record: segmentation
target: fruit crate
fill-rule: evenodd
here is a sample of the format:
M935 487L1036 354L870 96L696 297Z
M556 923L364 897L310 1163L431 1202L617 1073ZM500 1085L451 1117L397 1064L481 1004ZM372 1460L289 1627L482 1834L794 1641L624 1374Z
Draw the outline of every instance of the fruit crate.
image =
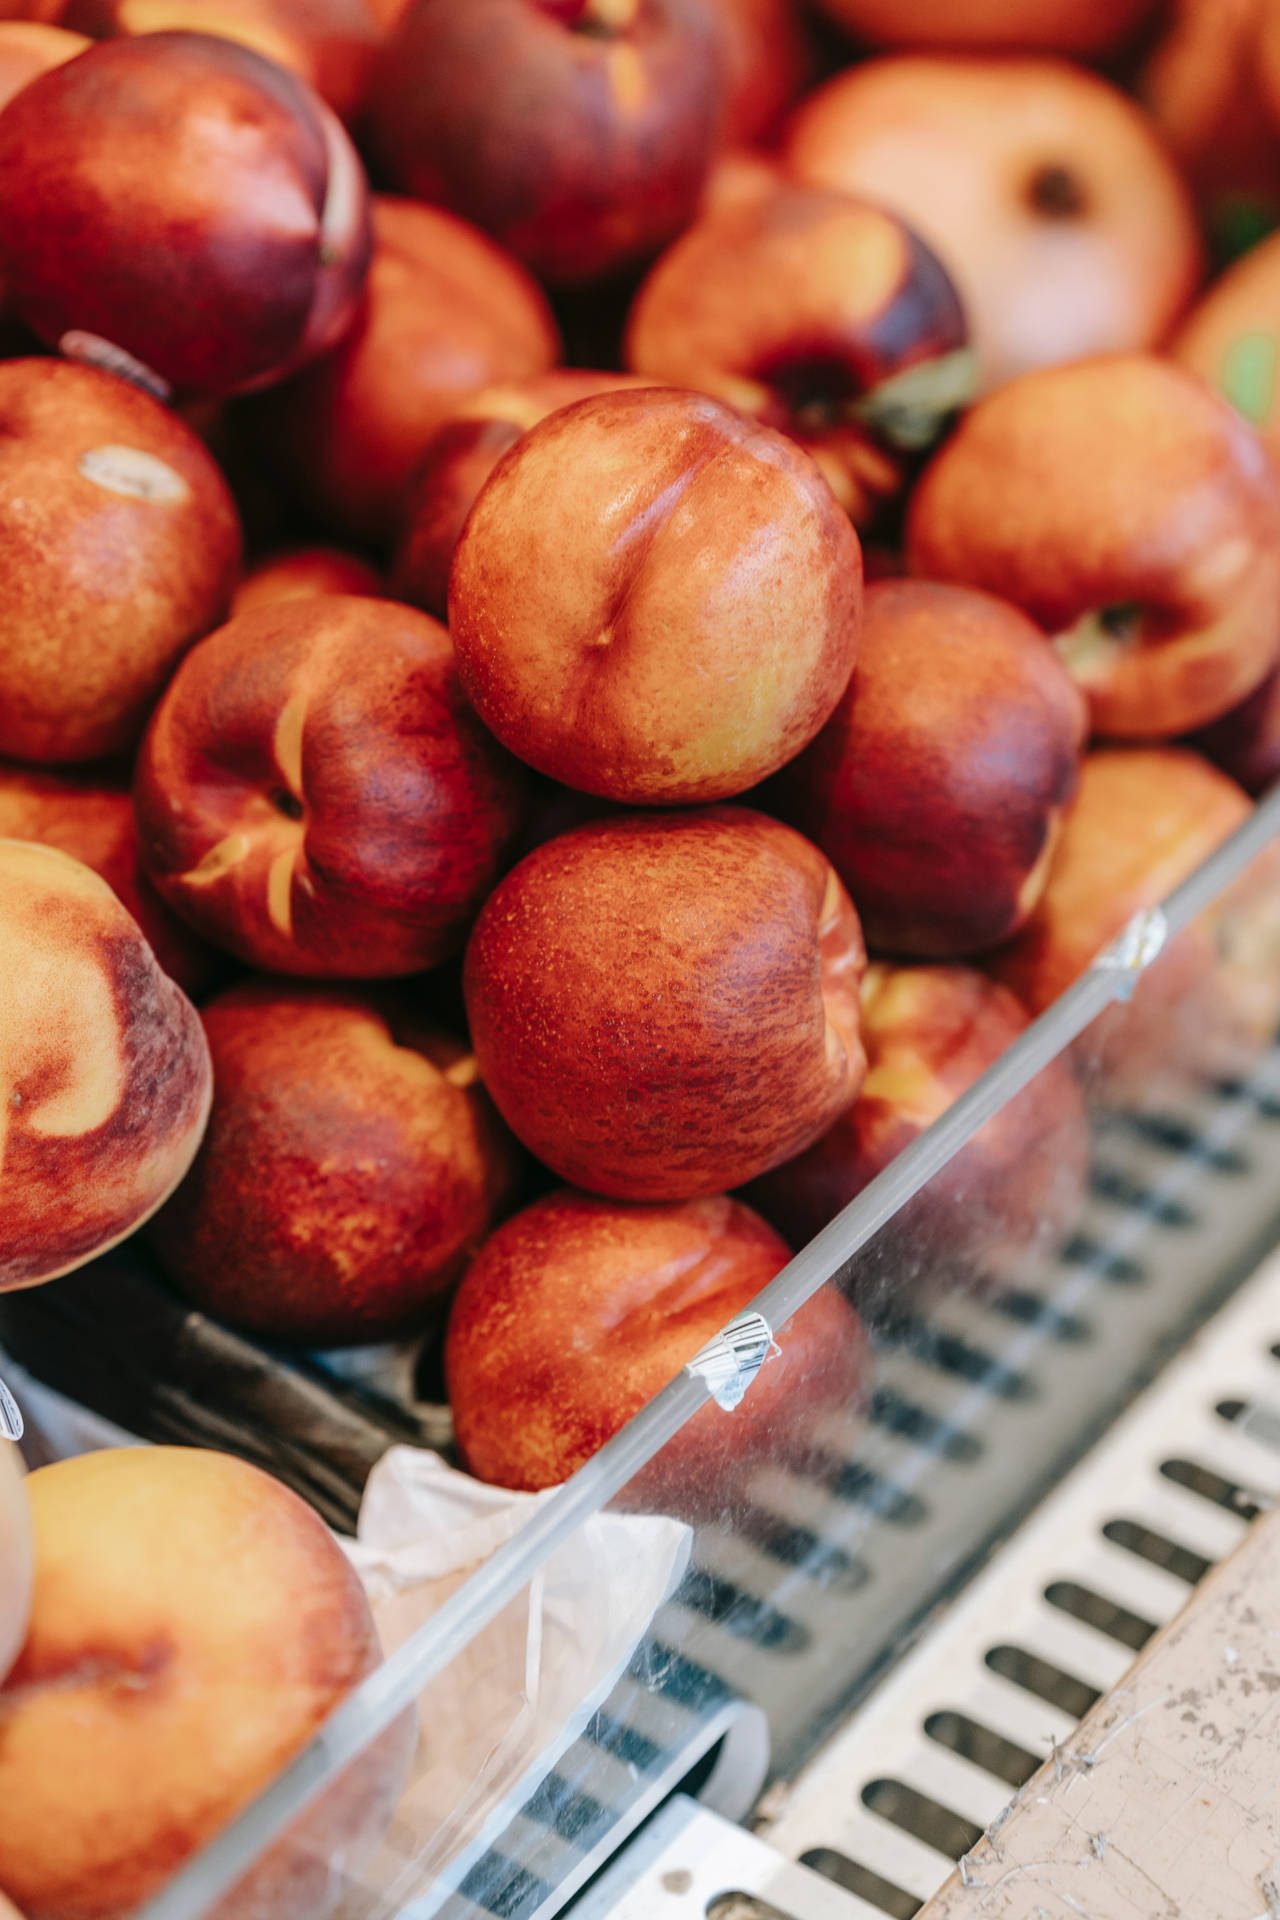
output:
M343 1920L443 1913L453 1920L540 1920L562 1907L680 1784L734 1820L793 1777L1018 1522L1280 1237L1280 793L1157 910L1139 917L1076 984L772 1282L739 1320L558 1491L537 1498L505 1543L405 1637L257 1801L149 1904L140 1920L256 1911L243 1879L262 1854L323 1869ZM92 1287L76 1279L7 1303L0 1337L27 1371L151 1438L201 1438L273 1465L349 1531L364 1474L395 1443L448 1447L443 1411L414 1389L430 1377L430 1353L387 1352L374 1363L323 1353L300 1363L229 1334L174 1304L132 1256L115 1255L105 1272L137 1325L127 1342L109 1333L109 1309L72 1375L58 1327L85 1323ZM1085 1095L1091 1148L1087 1195L1069 1223L1050 1221L1011 1263L994 1210L989 1272L973 1246L972 1189L954 1173L968 1142L1067 1055ZM750 1408L753 1367L812 1295L837 1285L854 1295L872 1331L865 1395L856 1410L807 1410L802 1385L770 1418L767 1452L741 1445L743 1411L704 1410L713 1390ZM416 1702L420 1742L399 1812L371 1854L339 1845L332 1809L360 1788L362 1756ZM634 1524L666 1526L670 1577L645 1621L574 1670L585 1623L619 1605ZM465 1726L474 1677L518 1647L529 1660L539 1634L541 1662L497 1722ZM462 1736L487 1739L485 1764L449 1778L448 1751Z

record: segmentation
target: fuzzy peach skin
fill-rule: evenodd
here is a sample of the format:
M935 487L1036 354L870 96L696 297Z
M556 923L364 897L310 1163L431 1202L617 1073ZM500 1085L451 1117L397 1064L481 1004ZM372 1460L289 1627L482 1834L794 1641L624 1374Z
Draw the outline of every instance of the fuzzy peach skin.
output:
M381 1656L359 1577L322 1521L303 1501L264 1472L232 1456L199 1449L136 1447L93 1452L40 1469L28 1481L36 1547L35 1591L27 1642L0 1695L0 1885L33 1920L124 1920L264 1787ZM216 1912L221 1917L269 1912L274 1920L320 1920L338 1897L342 1875L330 1876L328 1861L346 1859L385 1825L404 1769L405 1731L380 1743L323 1798L327 1828L316 1855L289 1838L277 1844Z
M0 848L0 1172L5 1199L0 1224L0 1290L37 1284L73 1269L127 1236L160 1205L188 1169L205 1127L212 1093L209 1054L197 1013L178 987L163 974L141 933L103 878L56 848L3 839Z
M1046 888L1030 921L1009 945L988 959L986 967L1036 1014L1067 988L1137 912L1156 906L1250 816L1250 801L1236 783L1192 751L1166 746L1095 750L1083 762L1079 791L1059 838ZM1076 1054L1113 1094L1145 1104L1168 1090L1177 1095L1206 1075L1246 1071L1272 1042L1280 1011L1280 853L1273 846L1148 966L1128 1006L1102 1017L1077 1044Z
M464 987L471 1034L484 1083L513 1131L563 1180L614 1197L638 1200L686 1199L734 1186L804 1149L853 1101L864 1072L856 999L865 957L858 919L836 875L818 850L791 829L744 808L718 807L687 813L621 816L586 825L535 848L496 888L475 926L464 961Z
M405 502L401 537L394 561L392 583L396 596L445 620L447 614L448 582L454 551L479 492L501 458L528 430L559 408L604 392L649 385L639 376L573 368L563 368L487 388L460 403L428 444Z
M243 44L306 81L344 121L352 122L362 108L380 28L366 0L69 0L59 18L64 25L99 39L184 30L218 35Z
M336 117L302 81L246 47L211 35L177 32L105 41L28 84L0 114L0 251L10 303L41 338L71 356L116 369L123 364L162 398L221 396L278 379L335 344L352 322L370 255L369 213L362 165Z
M162 968L189 996L198 996L209 987L219 967L218 955L165 905L142 870L134 810L126 782L99 772L91 775L67 771L57 775L36 769L0 764L0 837L41 842L65 851L103 877L139 926Z
M1028 375L978 404L925 472L908 510L907 551L912 572L997 593L1022 608L1046 630L1089 702L1095 732L1116 737L1162 738L1203 725L1236 705L1266 677L1280 650L1280 489L1254 430L1191 374L1167 361L1136 355L1107 357Z
M1280 236L1276 234L1254 246L1221 275L1192 310L1169 346L1172 356L1218 391L1257 431L1273 462L1280 458ZM1277 129L1277 179L1280 183L1280 133Z
M1055 836L1073 794L1086 727L1085 706L1069 675L1026 615L990 595L925 581L884 579L867 587L857 667L845 695L815 741L760 793L761 801L819 844L851 893L872 946L903 954L952 959L996 945L1023 924L1044 885Z
M454 1301L445 1346L446 1381L460 1449L470 1470L484 1481L536 1491L566 1479L653 1397L789 1261L789 1248L749 1207L723 1195L642 1208L563 1189L545 1197L500 1227L472 1264ZM811 1443L812 1426L823 1413L857 1404L865 1388L866 1344L859 1319L838 1292L826 1288L795 1315L740 1407L729 1413L709 1404L665 1448L642 1478L648 1498L674 1497L685 1511L722 1506L732 1497L743 1469L758 1460L800 1460Z
M449 623L464 689L483 720L522 760L568 785L630 804L678 804L729 797L775 770L814 737L844 691L853 663L861 603L861 556L856 536L814 463L784 437L707 398L659 389L604 394L559 411L532 429L501 461L480 493L455 553L449 588Z
M381 195L373 202L374 250L364 301L357 321L344 345L308 372L251 408L250 422L289 485L309 509L347 540L376 544L395 540L406 489L433 435L466 396L496 382L516 380L546 371L558 357L560 340L545 297L525 270L476 229L443 209Z
M864 196L892 210L933 248L959 290L985 385L993 388L1032 368L1101 353L1158 345L1193 293L1202 268L1201 245L1188 192L1141 107L1109 83L1064 62L1027 59L1000 60L920 55L874 60L840 73L800 104L783 141L784 166L800 181Z
M26 1633L33 1577L33 1547L21 1456L14 1444L0 1439L0 1683L4 1679L20 1649Z
M990 49L1037 48L1086 57L1100 56L1116 48L1154 11L1160 0L821 0L826 11L845 28L876 43L891 46L967 46Z
M406 995L349 988L308 987L264 982L244 983L216 997L201 1014L214 1062L215 1094L209 1129L191 1172L149 1230L167 1272L189 1299L218 1318L274 1338L331 1346L383 1337L418 1322L443 1298L492 1225L515 1182L519 1155L480 1085L475 1059L459 1041L424 1022Z
M743 1194L793 1245L802 1246L825 1226L992 1065L1027 1027L1030 1017L1014 995L974 968L955 965L903 965L873 961L863 979L860 1025L869 1065L858 1099L828 1132L805 1152L750 1184ZM1070 1230L1083 1204L1089 1168L1090 1133L1082 1098L1069 1066L1058 1058L985 1124L911 1204L903 1224L914 1262L930 1281L1008 1276L1036 1245L1056 1246Z
M498 873L523 817L524 772L481 727L461 695L448 634L430 617L388 601L334 595L275 603L242 615L209 637L185 662L157 709L139 757L134 791L144 863L161 896L205 938L267 971L318 977L375 978L418 972L456 952Z
M720 27L713 8L693 0L470 0L411 0L375 65L366 132L372 159L401 192L450 208L490 233L548 283L588 283L650 257L692 219L719 138L725 76Z
M165 681L188 646L224 618L240 565L240 533L234 503L217 467L195 434L151 398L107 374L50 359L20 359L0 364L0 572L6 599L5 643L0 659L0 754L47 763L86 760L130 749Z
M903 455L931 446L956 408L972 397L977 375L956 287L933 252L891 212L838 191L780 182L772 191L749 192L735 204L704 214L657 262L636 297L627 324L627 364L656 383L707 392L799 442L814 458L847 512L860 525L905 486Z
M248 571L232 599L231 613L233 617L263 606L288 600L335 594L381 597L384 583L377 571L360 557L324 545L285 549L264 557Z

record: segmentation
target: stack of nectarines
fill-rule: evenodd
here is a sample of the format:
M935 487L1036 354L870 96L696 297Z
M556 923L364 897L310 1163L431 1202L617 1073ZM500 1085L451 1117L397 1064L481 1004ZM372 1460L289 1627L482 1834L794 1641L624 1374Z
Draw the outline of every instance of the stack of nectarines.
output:
M1223 196L1280 206L1280 7L1251 0L824 0L821 32L788 0L17 0L0 34L0 1289L40 1284L143 1228L174 1287L204 1311L272 1341L337 1345L437 1330L462 1462L488 1481L540 1489L577 1467L981 1075L1137 912L1154 906L1243 821L1280 760L1280 237L1197 293L1224 240ZM0 1708L0 1891L43 1920L123 1913L252 1792L374 1656L360 1601L319 1535L270 1483L224 1461L142 1455L37 1474L35 1616ZM1090 1156L1081 1078L1123 1101L1247 1066L1280 1017L1280 920L1273 897L1234 890L1159 959L1128 1012L986 1123L910 1217L935 1281L993 1285L1072 1231ZM869 1353L854 1304L833 1288L798 1312L740 1414L709 1406L632 1492L694 1513L736 1497L762 1457L804 1466L827 1414L862 1404ZM197 1599L193 1571L225 1558L244 1605ZM321 1911L322 1894L275 1862L277 1912ZM81 1711L104 1742L91 1780L66 1742ZM255 1731L237 1743L201 1688L224 1686ZM1233 73L1249 94L1227 140Z

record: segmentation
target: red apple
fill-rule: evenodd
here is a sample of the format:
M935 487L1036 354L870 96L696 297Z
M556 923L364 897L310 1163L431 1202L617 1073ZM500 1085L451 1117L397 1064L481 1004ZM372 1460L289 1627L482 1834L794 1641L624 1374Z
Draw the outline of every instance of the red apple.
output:
M369 138L374 155L399 190L448 207L490 232L545 280L569 284L589 281L652 255L692 218L717 141L722 100L720 36L716 14L700 0L576 0L570 8L535 0L412 0L379 57L371 95Z
M485 389L461 403L428 444L405 504L402 538L394 561L393 584L397 597L446 619L449 573L457 543L480 490L502 457L526 432L553 411L599 393L646 386L645 380L624 374L564 368Z
M374 203L374 253L362 315L345 344L317 366L249 410L254 443L265 441L275 462L307 507L350 542L389 543L398 532L401 507L412 476L434 434L467 396L491 384L543 373L557 357L559 339L543 294L523 270L473 227L436 208L381 196Z
M862 598L858 541L815 465L788 440L707 398L663 390L613 391L544 418L506 455L479 494L454 557L448 616L464 689L485 722L522 760L568 785L635 805L727 798L778 768L817 732L843 692L852 666Z
M354 555L324 545L282 549L264 558L249 570L233 597L231 612L235 616L258 607L287 600L337 594L381 597L384 584L380 575L367 562Z
M187 1297L215 1317L274 1339L328 1346L382 1338L422 1322L446 1294L491 1227L514 1183L518 1152L493 1112L466 1047L421 1019L404 993L262 982L241 985L214 998L201 1015L214 1065L215 1099L204 1143L190 1173L149 1229L166 1271Z
M905 56L868 62L836 76L797 109L785 143L785 163L797 180L866 197L892 210L932 247L958 287L986 385L993 387L1026 370L1101 353L1158 345L1189 299L1201 272L1201 247L1187 191L1142 108L1102 79L1065 63L1043 60Z
M5 1199L0 1215L0 1290L37 1284L77 1267L132 1233L164 1200L188 1169L205 1126L212 1092L209 1055L197 1014L178 987L162 973L143 935L103 878L58 849L29 842L0 839L0 964L5 985L0 1000L0 1162Z
M366 192L361 164L336 118L303 82L244 46L204 34L163 33L102 42L25 86L0 115L0 251L9 298L24 322L62 353L125 373L158 395L223 395L272 382L333 346L351 324L368 262L370 241Z
M724 1195L642 1208L566 1190L550 1194L509 1221L488 1241L463 1280L451 1312L445 1351L446 1378L459 1446L468 1467L484 1481L532 1491L562 1482L643 1407L788 1262L789 1248L751 1209ZM822 1415L857 1404L865 1391L867 1348L857 1315L833 1288L810 1300L778 1334L780 1353L768 1359L740 1406L730 1413L708 1404L663 1450L641 1478L646 1502L676 1501L680 1511L721 1510L740 1490L743 1470L757 1463L801 1464Z
M279 603L239 616L190 654L158 708L140 755L135 791L144 861L162 897L206 938L266 970L313 977L372 978L418 972L455 952L497 875L522 815L521 771L482 729L461 697L448 635L427 616L386 601L332 595Z
M50 359L20 359L0 364L0 579L7 609L0 677L0 754L49 763L87 760L129 750L176 662L192 643L224 617L239 570L241 535L233 502L219 470L195 434L150 397L103 373Z
M925 473L912 499L908 524L908 554L913 571L997 593L1026 610L1051 636L1091 706L1095 730L1118 737L1160 738L1203 725L1239 703L1269 673L1280 647L1280 496L1272 469L1254 432L1196 378L1169 362L1137 355L1108 357L1027 375L975 406Z
M626 352L632 369L657 383L704 391L798 441L815 458L837 497L859 525L904 486L902 455L931 445L954 410L972 397L976 376L961 306L952 282L934 254L890 212L839 192L780 184L772 191L753 191L701 218L661 258L641 288L629 317Z
M514 1132L562 1179L617 1198L663 1200L706 1195L740 1183L804 1149L851 1103L865 1070L857 1023L857 993L864 960L859 924L839 880L817 849L787 827L741 808L710 808L693 813L620 816L584 826L534 850L502 881L482 911L466 952L464 986L472 1037L485 1085Z
M1055 836L1074 789L1085 729L1085 708L1068 674L1027 616L988 595L928 582L886 579L868 587L858 664L844 696L821 733L760 797L822 848L849 889L872 945L896 953L951 959L997 945L1024 922L1044 885Z
M993 1064L1027 1027L1029 1016L1012 994L974 969L961 966L903 966L881 962L869 965L861 992L861 1029L867 1054L867 1073L858 1099L830 1130L801 1155L750 1184L744 1196L797 1247L818 1233ZM1079 1215L1087 1184L1091 1140L1084 1104L1069 1065L1059 1057L988 1121L906 1208L898 1224L912 1257L899 1267L923 1270L927 1292L947 1283L1009 1277L1037 1246L1057 1246Z

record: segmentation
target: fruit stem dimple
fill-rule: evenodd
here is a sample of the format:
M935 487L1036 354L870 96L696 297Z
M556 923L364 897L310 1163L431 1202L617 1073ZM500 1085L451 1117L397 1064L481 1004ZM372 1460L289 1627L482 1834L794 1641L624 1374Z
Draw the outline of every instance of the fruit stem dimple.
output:
M1087 209L1087 197L1082 183L1076 173L1066 165L1050 163L1040 166L1031 176L1026 189L1027 202L1033 211L1049 219L1064 220L1079 218Z

